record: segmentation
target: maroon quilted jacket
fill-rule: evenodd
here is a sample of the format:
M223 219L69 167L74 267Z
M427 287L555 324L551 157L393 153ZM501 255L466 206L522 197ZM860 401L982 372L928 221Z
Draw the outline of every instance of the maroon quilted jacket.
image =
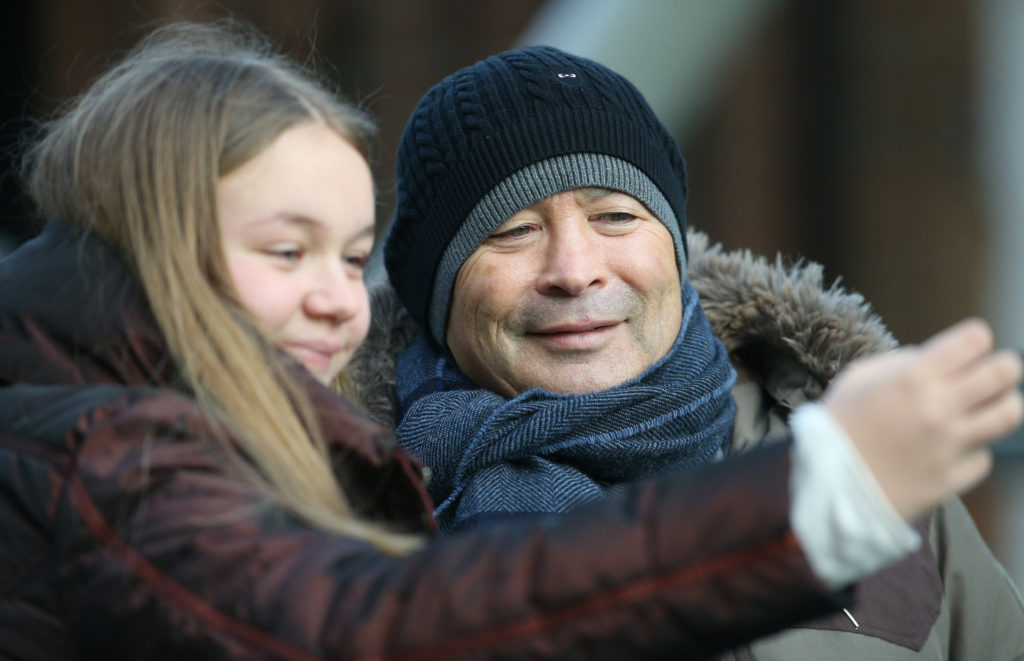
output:
M359 542L306 526L250 488L209 438L213 424L175 384L175 372L134 278L105 244L65 225L51 223L42 236L0 262L0 659L341 659L702 658L837 606L846 596L829 595L813 576L787 524L788 448L784 445L681 479L652 483L562 519L526 521L435 541L408 557L386 556ZM328 431L338 470L363 516L430 534L429 509L416 464L396 450L390 435L310 379L310 392Z

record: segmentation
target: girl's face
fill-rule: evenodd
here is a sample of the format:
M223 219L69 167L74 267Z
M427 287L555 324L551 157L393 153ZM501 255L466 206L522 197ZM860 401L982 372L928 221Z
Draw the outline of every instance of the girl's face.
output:
M370 169L358 151L334 130L312 120L286 130L262 152L219 180L216 191L218 214L227 266L240 300L269 339L300 362L322 382L327 384L341 371L367 332L370 318L368 296L363 280L364 265L373 245L375 202Z

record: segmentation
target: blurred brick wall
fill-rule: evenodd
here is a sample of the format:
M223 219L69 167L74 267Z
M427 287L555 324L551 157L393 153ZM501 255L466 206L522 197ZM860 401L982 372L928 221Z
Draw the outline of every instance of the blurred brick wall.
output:
M722 97L700 126L686 131L682 147L691 174L690 221L730 248L748 247L761 254L808 258L823 263L829 280L841 276L845 286L862 292L901 342L917 342L950 323L981 311L980 294L985 225L980 200L980 188L972 157L976 135L973 55L976 51L973 1L795 0L771 20L738 57ZM1024 584L1024 457L999 458L993 477L964 498L981 531L1020 586Z
M393 203L394 152L406 120L419 98L431 85L458 68L510 47L543 0L492 0L484 3L471 0L387 0L376 2L361 0L294 0L288 3L271 0L93 0L87 3L74 0L15 0L5 8L4 30L19 38L8 42L16 64L4 73L6 94L0 126L24 116L43 116L71 95L78 93L123 51L156 25L172 20L209 20L230 16L248 22L269 36L278 47L302 62L309 63L335 83L344 95L368 108L379 121L380 133L375 167L381 186L381 221L388 221ZM1 212L14 216L13 189ZM11 94L14 82L23 83Z
M978 311L979 268L984 227L973 164L972 2L853 0L796 0L779 13L740 57L725 95L684 149L692 175L691 217L730 247L748 246L761 253L800 255L825 263L826 272L865 294L902 342L918 341L959 318Z

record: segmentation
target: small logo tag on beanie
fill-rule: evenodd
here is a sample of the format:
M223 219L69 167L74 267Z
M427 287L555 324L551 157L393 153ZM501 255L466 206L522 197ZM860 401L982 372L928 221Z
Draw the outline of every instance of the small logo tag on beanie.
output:
M584 86L586 79L585 72L562 69L557 69L551 68L549 73L557 82L560 87L578 88Z

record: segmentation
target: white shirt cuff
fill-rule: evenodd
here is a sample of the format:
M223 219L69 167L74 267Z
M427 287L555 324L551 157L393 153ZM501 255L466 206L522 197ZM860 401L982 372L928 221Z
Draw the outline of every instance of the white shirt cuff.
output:
M921 536L897 513L847 434L821 403L807 403L796 408L789 419L794 440L790 481L792 526L811 567L824 583L834 589L842 588L900 559L920 546Z

